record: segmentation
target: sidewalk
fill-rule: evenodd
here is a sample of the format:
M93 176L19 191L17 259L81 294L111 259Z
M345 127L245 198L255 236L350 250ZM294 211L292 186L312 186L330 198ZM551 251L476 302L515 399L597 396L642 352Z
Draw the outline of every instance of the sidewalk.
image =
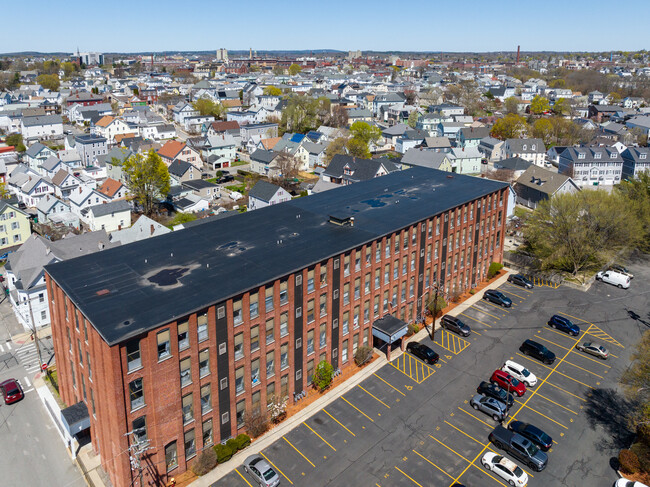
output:
M191 483L191 487L208 487L228 474L242 463L248 455L256 454L265 449L297 426L353 388L388 363L384 353L375 348L375 353L379 353L379 357L347 381L327 393L256 440L247 448L239 452L226 462L217 466L215 469ZM505 283L511 271L506 268L502 268L503 275L451 310L450 314L454 316L462 312L477 302L481 300L485 289L495 288ZM410 337L406 341L419 341L429 336L429 332L425 326L417 333ZM399 346L391 351L391 359L395 359L404 353ZM435 323L436 329L440 328L440 318Z

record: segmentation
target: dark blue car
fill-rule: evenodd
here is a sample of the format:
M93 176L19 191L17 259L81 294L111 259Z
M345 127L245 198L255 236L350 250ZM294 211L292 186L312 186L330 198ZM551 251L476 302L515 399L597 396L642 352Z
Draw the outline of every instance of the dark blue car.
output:
M511 307L512 303L511 299L507 297L499 291L495 290L486 290L483 295L483 299L487 300L495 304L505 307Z
M552 438L542 430L531 424L519 421L513 421L508 424L508 429L517 433L526 438L532 442L545 452L551 448L552 444Z
M548 322L549 326L569 334L573 336L577 336L580 332L580 328L575 324L568 319L562 316L557 315L553 315Z

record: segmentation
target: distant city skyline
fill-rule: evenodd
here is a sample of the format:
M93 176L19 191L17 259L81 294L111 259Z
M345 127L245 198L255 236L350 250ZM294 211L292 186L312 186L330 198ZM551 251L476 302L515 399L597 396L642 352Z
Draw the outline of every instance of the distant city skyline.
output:
M580 51L599 52L615 50L635 51L650 48L650 37L646 29L633 27L615 35L600 27L604 21L603 13L611 8L611 2L579 0L571 1L549 0L542 5L504 4L475 0L437 5L421 0L400 4L384 1L345 2L341 0L311 5L296 2L271 4L257 0L248 1L244 12L236 2L229 3L197 1L180 4L169 0L160 0L154 4L115 0L108 12L103 4L70 0L62 10L61 4L35 0L30 5L30 16L5 22L0 33L0 53L29 51L46 52L110 52L215 51L221 47L231 50L335 50L442 52L477 52L516 51L518 44L525 51ZM640 0L630 0L623 5L626 12L643 12L646 4ZM54 21L64 13L65 22Z

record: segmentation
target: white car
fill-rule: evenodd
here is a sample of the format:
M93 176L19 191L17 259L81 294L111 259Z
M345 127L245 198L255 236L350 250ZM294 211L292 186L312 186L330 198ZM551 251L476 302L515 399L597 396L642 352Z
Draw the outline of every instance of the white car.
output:
M525 384L528 388L537 385L537 380L536 376L523 366L511 360L507 360L502 367L501 370L507 372L514 377Z
M639 482L633 481L628 480L624 478L621 478L615 482L614 487L649 487Z
M622 289L626 289L630 287L630 276L625 274L620 273L612 270L608 270L596 273L595 279L618 287Z
M528 475L518 466L512 461L504 457L493 452L486 452L481 461L481 462L486 469L492 471L513 486L520 487L527 485L528 479Z

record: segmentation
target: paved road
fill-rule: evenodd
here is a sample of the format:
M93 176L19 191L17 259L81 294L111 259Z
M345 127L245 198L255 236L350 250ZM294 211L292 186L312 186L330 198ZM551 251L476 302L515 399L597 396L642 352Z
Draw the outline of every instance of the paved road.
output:
M538 384L517 400L510 412L510 419L532 422L554 438L547 469L539 473L524 467L530 477L529 486L610 486L618 477L609 462L627 442L628 433L619 418L627 405L617 388L618 379L627 368L633 347L649 323L650 268L647 260L630 265L636 277L627 292L598 282L586 293L563 287L536 286L531 292L505 283L499 288L513 299L513 307L507 310L480 300L459 316L472 327L473 333L467 340L438 330L433 348L441 354L441 362L432 367L407 354L401 356L270 446L262 452L281 473L283 485L337 486L341 485L446 487L458 482L468 486L507 486L507 482L482 468L480 461L486 451L498 451L487 438L496 424L491 418L470 408L469 402L481 380L488 380L492 372L510 359L528 367L538 378ZM543 343L558 356L550 367L521 354L517 348L527 337ZM581 327L581 335L576 339L549 327L545 323L553 313L564 314ZM587 340L601 341L614 354L605 362L574 350L575 344ZM253 481L240 467L214 485L247 487Z

